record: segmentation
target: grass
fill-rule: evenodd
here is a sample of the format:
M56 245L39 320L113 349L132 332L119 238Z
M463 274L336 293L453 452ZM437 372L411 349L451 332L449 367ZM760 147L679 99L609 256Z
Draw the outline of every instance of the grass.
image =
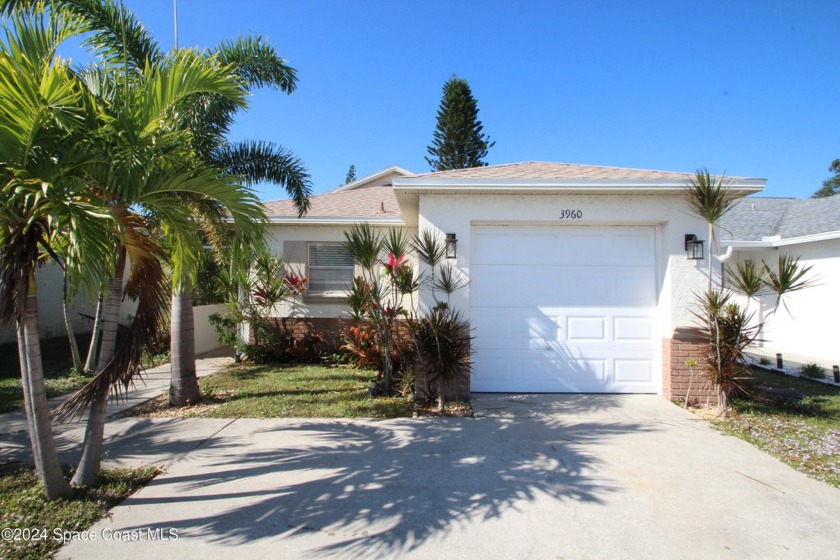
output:
M0 526L4 531L0 544L0 557L7 559L39 559L49 557L60 548L71 532L83 532L107 514L108 510L145 485L160 472L157 468L103 470L98 486L75 490L72 498L48 501L44 498L42 488L31 466L0 466Z
M794 389L807 396L802 401L772 402L766 399L732 399L730 417L714 421L715 425L724 432L744 439L796 469L836 487L840 487L840 388L808 380L755 369L753 385L783 389Z
M41 350L45 381L48 399L75 391L91 380L92 376L79 374L72 370L73 366L68 339L62 336L61 338L45 339L41 341ZM23 393L20 376L18 350L17 343L0 345L0 414L15 410L23 406ZM145 355L143 365L147 368L169 362L169 352L153 356ZM89 334L77 334L80 351L86 353L89 342ZM126 329L120 329L120 335L124 336Z
M250 365L233 367L200 380L202 400L197 406L173 410L166 408L165 397L136 409L132 413L143 415L175 415L183 417L247 418L390 418L412 416L412 405L405 398L369 398L367 389L375 374L371 371L354 369L347 367Z

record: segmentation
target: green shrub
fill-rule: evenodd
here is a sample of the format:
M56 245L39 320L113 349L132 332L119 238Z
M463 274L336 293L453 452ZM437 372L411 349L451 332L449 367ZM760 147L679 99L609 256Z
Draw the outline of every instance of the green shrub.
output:
M816 363L807 363L800 368L799 371L802 376L815 379L826 379L825 370Z

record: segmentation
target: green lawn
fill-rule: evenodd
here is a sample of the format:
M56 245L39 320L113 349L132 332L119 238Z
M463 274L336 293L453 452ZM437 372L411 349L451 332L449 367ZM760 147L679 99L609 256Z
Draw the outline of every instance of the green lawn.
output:
M80 375L72 372L73 364L68 339L64 338L45 339L41 341L41 353L48 399L72 392L80 388L92 378L88 375ZM18 349L17 343L0 345L0 414L23 407L23 394L20 377ZM168 353L154 356L144 355L144 367L153 367L169 361ZM86 354L89 341L89 334L77 335L80 351ZM125 335L127 329L121 328L118 335L118 343Z
M48 399L76 390L84 385L91 378L83 376L69 374L73 364L68 341L64 338L41 340L41 351ZM10 344L0 345L0 414L23 407L23 393L20 381L19 360L17 344ZM81 351L86 351L89 340L89 336L81 335L79 341Z
M84 531L107 514L109 509L146 484L159 473L158 469L151 467L135 469L106 470L101 473L101 483L94 487L74 490L72 498L48 501L44 498L41 486L32 467L20 466L0 466L0 527L4 532L0 544L0 559L40 559L50 557L74 531Z
M754 384L782 388L792 388L808 396L800 402L778 404L742 399L733 400L730 418L715 421L715 425L726 433L740 437L795 468L815 478L840 488L840 389L817 382L754 369Z
M203 401L198 406L181 410L180 416L232 418L387 418L411 416L413 411L410 403L405 398L369 398L367 388L376 375L373 371L353 369L348 367L250 365L231 368L200 380Z

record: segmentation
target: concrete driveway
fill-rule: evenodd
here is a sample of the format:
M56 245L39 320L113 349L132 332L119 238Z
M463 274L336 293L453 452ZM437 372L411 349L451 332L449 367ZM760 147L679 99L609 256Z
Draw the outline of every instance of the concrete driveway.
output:
M383 421L309 420L143 420L138 424L113 426L127 437L111 446L111 457L137 463L146 452L159 461L158 447L180 441L185 452L172 454L168 472L113 510L113 516L92 528L97 541L75 541L62 550L62 557L85 559L327 558L643 558L829 558L840 549L840 490L810 479L737 439L712 431L705 422L656 396L520 395L474 395L477 419L407 419Z

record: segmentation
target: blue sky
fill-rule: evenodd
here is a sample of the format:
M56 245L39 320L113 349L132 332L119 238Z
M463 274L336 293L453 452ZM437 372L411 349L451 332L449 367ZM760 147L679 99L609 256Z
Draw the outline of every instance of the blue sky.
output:
M330 190L341 184L351 163L360 177L394 164L419 173L430 170L423 157L432 137L442 84L454 73L468 80L478 103L485 130L496 143L486 159L491 164L536 160L691 172L701 166L726 175L767 178L766 196L809 197L829 175L828 164L840 155L840 42L837 38L840 2L818 1L661 1L393 1L178 0L180 46L211 46L240 34L263 34L299 73L299 89L290 96L265 90L252 95L248 112L239 116L233 137L271 140L293 150L310 169L316 193ZM124 0L167 48L173 43L172 0ZM259 189L264 200L286 197L277 187Z

